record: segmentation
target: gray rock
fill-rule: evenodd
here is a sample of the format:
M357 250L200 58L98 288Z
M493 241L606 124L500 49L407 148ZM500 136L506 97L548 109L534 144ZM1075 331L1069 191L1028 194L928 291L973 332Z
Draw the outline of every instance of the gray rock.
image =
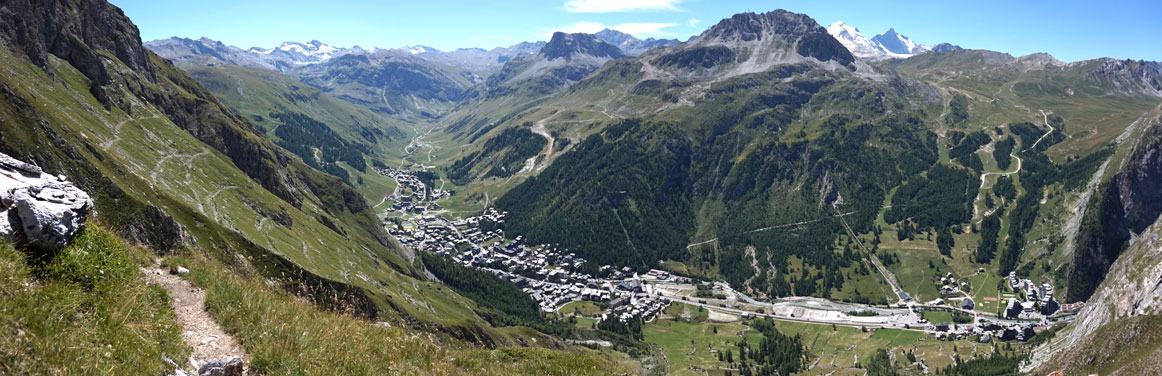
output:
M198 372L198 376L239 376L243 375L243 363L241 359L237 357L233 357L228 359L216 360L207 362L201 366Z
M0 236L19 243L27 243L39 248L53 250L63 248L83 227L88 216L94 205L89 195L71 183L65 177L46 174L38 167L18 160L0 152Z

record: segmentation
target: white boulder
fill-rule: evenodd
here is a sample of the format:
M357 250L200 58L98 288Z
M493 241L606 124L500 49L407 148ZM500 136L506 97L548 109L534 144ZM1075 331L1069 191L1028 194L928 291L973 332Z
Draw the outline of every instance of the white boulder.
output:
M0 236L19 242L26 242L37 247L50 250L63 248L82 228L94 205L88 194L71 183L64 175L56 176L46 174L38 167L0 153Z

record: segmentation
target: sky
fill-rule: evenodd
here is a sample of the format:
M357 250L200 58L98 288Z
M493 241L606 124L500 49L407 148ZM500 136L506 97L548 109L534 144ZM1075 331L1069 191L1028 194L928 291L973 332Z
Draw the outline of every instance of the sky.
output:
M512 1L448 0L340 0L318 1L286 0L209 0L187 1L153 0L111 0L137 24L145 41L176 36L191 38L206 37L240 47L273 47L285 41L321 41L331 45L391 48L407 45L423 45L445 50L466 47L492 48L526 41L547 40L553 31L595 32L607 27L630 33L638 37L677 38L683 41L737 12L764 12L780 8L809 15L825 27L838 20L859 28L868 38L892 28L922 44L952 43L967 48L989 49L1019 56L1042 51L1068 62L1103 57L1162 61L1162 39L1157 31L1162 17L1162 0L1051 1L1025 0L932 1L928 0L853 1L619 0L520 0Z

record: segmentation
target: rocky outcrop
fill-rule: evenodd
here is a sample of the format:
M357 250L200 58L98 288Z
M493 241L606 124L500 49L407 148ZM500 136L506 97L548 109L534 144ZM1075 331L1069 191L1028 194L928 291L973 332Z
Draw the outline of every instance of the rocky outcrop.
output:
M53 176L45 173L38 167L15 159L5 154L0 154L0 236L7 238L20 244L28 244L38 248L52 250L63 248L82 228L93 207L93 203L88 194L71 183L63 176Z
M1104 278L1110 267L1119 256L1133 237L1139 235L1157 221L1162 211L1162 177L1162 119L1156 110L1151 121L1117 174L1097 191L1091 200L1076 239L1077 247L1074 257L1067 297L1071 301L1088 299Z
M1087 82L1099 84L1107 83L1115 88L1118 92L1128 94L1144 94L1162 97L1162 73L1158 63L1152 62L1128 60L1101 59L1101 65L1095 70L1084 76Z
M140 43L138 29L119 9L103 1L45 0L0 0L0 36L7 44L19 46L33 63L48 70L50 66L48 57L52 55L67 61L79 70L92 81L91 93L108 107L115 104L122 105L108 96L105 87L112 82L112 76L102 61L103 57L95 51L102 50L107 51L150 81L156 83L156 76L150 64L148 52Z
M1022 367L1027 372L1039 367L1046 371L1065 369L1067 374L1083 374L1080 369L1111 360L1111 354L1137 350L1136 345L1124 340L1107 341L1108 338L1125 335L1136 339L1136 320L1162 314L1162 239L1162 192L1158 189L1162 184L1162 105L1139 120L1149 126L1142 131L1127 157L1120 164L1120 171L1111 179L1098 187L1086 208L1077 237L1067 294L1069 301L1084 299L1086 303L1067 334L1036 349L1030 363ZM1111 167L1119 162L1110 161Z

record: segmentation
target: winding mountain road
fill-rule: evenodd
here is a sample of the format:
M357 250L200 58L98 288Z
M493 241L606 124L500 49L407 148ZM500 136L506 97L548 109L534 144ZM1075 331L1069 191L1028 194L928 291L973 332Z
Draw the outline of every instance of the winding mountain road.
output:
M1016 167L1013 171L1005 172L985 172L980 175L980 180L981 182L978 190L984 190L987 183L989 175L1007 176L1019 173L1022 167L1022 160L1015 151L1015 150L1009 154L1016 162ZM1022 149L1025 150L1034 149L1038 144L1055 130L1048 122L1047 117L1047 113L1043 110L1039 110L1043 116L1043 120L1048 130L1032 145L1028 148ZM978 193L977 199L973 201L973 218L981 218L979 211L979 207L975 204L984 197Z
M1044 123L1049 130L1037 140L1036 139L1035 143L1025 150L1031 149L1035 149L1038 144L1055 130L1053 126L1048 122L1046 112L1043 110L1039 110L1042 115L1043 115L1043 119Z

